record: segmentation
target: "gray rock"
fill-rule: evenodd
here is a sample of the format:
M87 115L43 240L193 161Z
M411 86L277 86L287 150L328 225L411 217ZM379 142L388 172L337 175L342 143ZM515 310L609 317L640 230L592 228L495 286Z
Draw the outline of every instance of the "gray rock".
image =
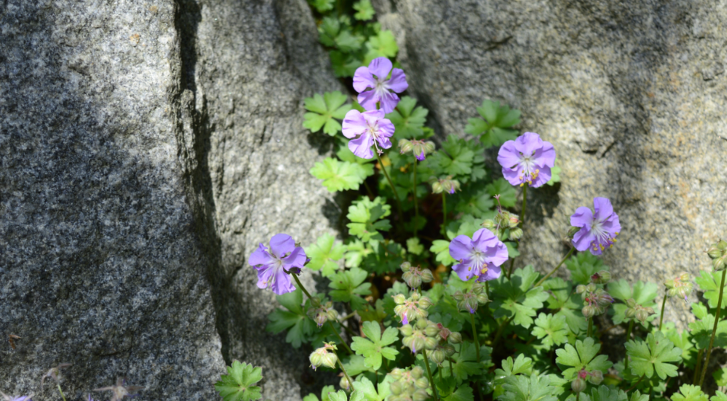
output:
M541 1L516 2L504 0L395 0L395 7L378 5L379 10L397 14L386 23L400 24L405 36L406 58L401 60L410 82L409 91L431 110L429 115L439 135L462 134L468 118L477 116L476 107L486 98L503 101L523 111L522 131L534 131L555 145L562 171L562 184L555 188L546 187L530 191L522 259L515 265L533 263L541 272L554 266L568 249L562 244L572 212L579 206L592 206L593 196L610 197L623 225L618 244L603 256L618 278L663 282L683 270L695 275L711 266L704 250L724 234L724 219L727 214L726 154L727 150L724 110L727 81L724 74L726 33L721 29L727 22L727 10L709 1ZM666 320L684 324L690 316L686 302L675 300L668 305Z
M276 306L272 293L256 289L254 272L245 259L258 242L265 242L274 233L287 232L306 244L329 228L327 192L307 173L319 155L301 127L303 97L338 85L318 44L311 14L303 0L275 1L39 1L7 0L0 9L0 293L0 391L11 394L36 392L35 400L59 399L51 384L40 389L40 378L54 365L71 362L62 384L69 400L80 399L88 390L113 384L118 376L127 376L130 384L146 386L138 400L216 400L213 384L234 358L264 367L264 397L276 400L301 398L307 361L304 352L290 353L283 337L264 332L267 314ZM11 348L8 335L19 335Z

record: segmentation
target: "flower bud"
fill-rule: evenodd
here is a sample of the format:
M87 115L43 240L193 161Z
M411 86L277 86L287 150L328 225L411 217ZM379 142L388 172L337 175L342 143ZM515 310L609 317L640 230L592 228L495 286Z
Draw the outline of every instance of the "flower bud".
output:
M727 251L727 241L723 240L720 240L716 245L717 247L723 251Z
M415 381L415 386L420 389L425 389L429 387L429 383L427 378L423 377L421 377Z
M430 305L431 307L432 302L431 299L425 296L426 297L422 297L419 301L419 307L423 309L428 309Z
M421 278L423 282L427 283L431 282L434 278L432 273L430 269L423 269L421 272Z
M411 294L410 299L415 302L419 300L421 297L421 295L417 292L415 292Z
M316 352L314 352L310 354L309 358L311 365L311 367L316 371L317 367L321 366L322 356L322 355Z
M523 230L519 228L511 228L510 231L509 236L510 240L515 241L519 240L523 235Z
M602 382L604 377L602 372L599 370L595 370L590 373L589 381L593 384L599 386Z
M401 270L404 272L408 272L411 268L412 266L410 262L404 261L400 266Z
M462 341L462 337L461 333L457 332L452 332L449 336L449 341L453 344L460 344Z
M442 346L442 347L445 352L446 356L451 357L456 351L454 347L448 344L446 344Z
M690 279L689 275L686 273L680 273L680 275L673 279L665 281L665 285L667 289L667 296L672 297L677 296L684 299L686 303L687 300L687 296L692 292L693 288L693 284Z
M482 293L482 294L477 295L477 299L478 303L483 304L485 304L489 302L489 299L486 293Z
M514 214L510 214L508 221L508 224L509 228L515 228L520 223L519 216Z
M586 290L586 286L581 284L576 286L576 291L574 291L578 294L583 294Z
M402 378L404 371L403 369L398 368L394 368L390 373L390 374L394 379L398 381L399 380Z
M402 294L398 294L393 297L394 302L398 305L404 304L405 300L406 302L406 297Z
M422 330L426 328L428 324L428 321L424 319L419 319L416 324L416 328L420 330Z
M418 379L422 377L423 377L424 372L423 369L418 366L416 366L411 370L411 374L414 379ZM424 388L428 387L428 383L425 387L422 388Z
M311 367L315 370L320 366L325 366L330 368L334 368L337 361L337 357L335 353L328 352L331 350L335 350L336 346L331 343L324 343L324 346L315 350L314 352L310 354L309 359L311 363Z
M351 391L351 384L348 380L346 376L343 376L339 382L339 385L344 391L349 392Z
M400 139L398 143L398 145L400 149L400 153L403 154L412 151L413 146L411 142L412 141L410 141L406 139Z
M337 362L337 358L336 354L332 353L328 353L324 355L323 355L321 359L321 365L324 366L331 368L335 368L336 362Z
M591 278L592 282L596 284L607 284L611 279L611 275L610 271L602 270L592 275Z
M440 329L435 325L429 325L431 326L427 326L424 330L425 335L428 337L433 337L439 335L440 331Z
M587 385L585 381L579 377L578 377L572 381L571 386L572 390L574 393L578 393L582 392L586 389Z
M411 336L413 333L413 329L411 325L407 324L399 328L399 329L402 334L402 336L407 337Z
M452 295L455 300L458 301L458 302L463 300L464 298L464 294L460 291L458 290Z
M402 276L402 279L409 287L413 289L417 288L421 285L422 281L421 276L410 271L406 271Z
M496 225L494 221L495 220L487 219L481 223L481 226L484 228L491 229L495 227Z
M412 401L425 401L429 399L430 399L430 397L428 393L424 390L417 390L412 396Z
M424 339L426 349L431 350L436 348L438 343L438 339L433 337L426 337L425 340Z
M597 309L595 306L587 305L582 308L582 313L586 318L590 318L596 315Z
M717 247L717 244L713 244L707 251L708 255L711 259L716 259L722 256L723 255L723 251Z
M403 390L403 384L398 381L394 381L390 383L390 390L392 394L397 395L401 394Z
M441 184L437 181L432 183L432 189L433 193L438 194L443 192L443 189Z
M717 259L713 260L713 267L714 271L720 271L724 270L725 266L727 263L727 255L725 255Z
M444 350L440 349L435 349L429 356L429 357L432 361L438 365L441 365L444 360L445 360L446 356L446 354Z
M578 231L580 231L581 227L570 227L570 228L567 235L569 237L567 238L573 239L573 238Z

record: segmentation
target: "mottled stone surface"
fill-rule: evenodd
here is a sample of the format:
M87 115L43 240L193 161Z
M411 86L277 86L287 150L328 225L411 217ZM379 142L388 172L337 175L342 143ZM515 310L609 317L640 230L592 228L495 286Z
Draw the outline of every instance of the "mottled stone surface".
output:
M138 400L216 400L212 384L224 370L225 360L237 359L264 366L264 397L274 400L301 399L305 352L289 353L283 337L265 333L266 315L276 306L272 294L256 289L254 273L245 261L254 246L276 232L286 232L307 243L330 226L324 212L328 194L306 172L320 156L301 127L303 97L337 84L316 41L315 26L305 1L40 1L8 0L0 5L0 311L0 391L12 394L36 392L35 401L59 399L50 385L40 388L40 377L56 363L73 363L62 385L70 400L77 400L92 388L110 385L120 376L127 376L131 384L146 386ZM13 349L7 340L10 334L19 336Z
M522 131L535 131L554 144L563 170L561 186L531 191L522 263L532 263L542 270L554 266L567 250L561 243L572 213L579 206L592 206L592 197L603 196L611 198L624 226L617 245L604 255L605 262L613 268L616 278L661 282L683 270L695 274L711 266L703 250L725 233L724 221L727 214L727 134L724 111L727 98L727 79L724 73L727 8L725 1L623 1L395 0L395 8L381 0L378 6L395 32L402 29L406 56L401 60L410 82L409 90L430 109L430 117L439 134L463 134L467 118L478 116L475 108L486 98L507 102L523 111ZM686 303L676 300L669 305L666 320L688 320Z

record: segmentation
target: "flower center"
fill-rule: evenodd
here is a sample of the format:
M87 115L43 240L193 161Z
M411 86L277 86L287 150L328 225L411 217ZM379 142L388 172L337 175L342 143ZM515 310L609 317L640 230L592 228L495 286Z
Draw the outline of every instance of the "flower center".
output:
M476 271L480 271L486 261L486 255L482 252L478 250L474 250L474 251L471 255L472 266L474 267Z
M388 92L388 82L386 82L386 78L384 77L382 78L376 77L375 80L376 81L374 89L375 93L380 96Z
M521 187L526 182L531 186L533 181L537 178L539 174L539 169L535 168L536 167L535 162L533 159L533 155L526 156L521 153L520 168L522 169L519 178L522 182Z
M613 233L616 235L613 235L604 228L604 222L607 218L603 220L599 220L594 217L592 221L591 228L591 232L596 238L591 244L591 246L594 251L599 249L599 247L602 252L606 246L612 247L616 240L615 236L617 236L619 232Z

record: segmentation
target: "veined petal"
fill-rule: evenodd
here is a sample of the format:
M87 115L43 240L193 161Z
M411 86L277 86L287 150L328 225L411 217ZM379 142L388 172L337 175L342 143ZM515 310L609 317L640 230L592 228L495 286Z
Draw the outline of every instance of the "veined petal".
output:
M455 271L460 279L464 281L467 281L472 278L475 274L474 270L471 265L466 259L465 262L457 264L452 267L453 271Z
M537 176L532 182L531 187L539 187L545 184L550 180L552 175L551 168L546 166L541 168Z
M343 134L346 138L353 138L364 133L368 127L368 126L364 117L358 110L353 109L348 111L344 118L342 126L342 130Z
M391 113L396 107L399 101L399 97L395 93L386 91L381 95L379 100L381 108L385 113Z
M487 270L484 274L480 274L477 280L478 282L482 282L489 281L499 278L501 274L501 268L497 265L488 262L487 266Z
M518 137L515 141L515 145L518 151L523 153L523 155L528 156L532 155L538 148L542 147L542 141L540 137L537 133L525 132L522 136Z
M598 197L594 197L594 216L596 220L602 221L606 219L613 214L613 208L611 203L608 198Z
M488 256L488 264L495 266L500 266L508 260L508 254L507 247L501 241L497 240L499 242L492 247L488 247L486 255Z
M470 258L472 251L472 240L468 236L464 235L459 235L452 240L449 245L449 252L451 257L458 261L468 259Z
M520 170L517 168L514 169L503 167L502 172L504 177L510 184L514 186L518 186L524 182L525 182Z
M376 126L385 117L385 113L381 110L369 110L361 114L369 126Z
M580 207L576 209L576 211L571 217L571 226L578 227L586 227L590 229L593 219L593 215L590 209L586 207Z
M552 144L546 141L542 141L542 147L536 150L534 156L535 162L538 166L542 168L546 166L552 168L555 164L556 153Z
M373 138L369 135L362 135L357 138L350 140L348 144L349 149L357 156L366 159L370 159L373 157L373 153L371 147L373 144Z
M482 228L474 232L472 239L472 247L481 251L485 252L487 247L495 246L498 241L494 234L488 229ZM496 241L491 241L494 239Z
M394 68L392 72L391 77L387 82L388 88L397 93L400 93L404 91L408 88L408 84L406 80L406 76L402 69Z
M295 248L295 242L292 237L286 234L276 234L271 238L270 243L270 247L273 254L280 258L292 252Z
M589 228L584 227L575 234L572 241L575 247L579 251L584 251L590 248L591 244L597 238L591 232Z
M267 252L267 247L260 243L258 248L253 252L248 260L249 265L254 266L263 265L267 265L273 261L271 255Z
M269 287L270 283L274 276L275 268L271 265L266 265L256 269L259 271L257 272L258 278L257 287L261 289L265 289Z
M295 247L295 248L290 254L290 255L282 259L283 265L285 270L289 270L295 267L303 269L307 257L303 248L301 247Z
M359 103L365 110L370 111L376 110L376 103L379 102L379 97L374 90L360 92L357 98Z
M606 231L613 237L615 237L616 233L620 233L621 229L620 223L618 215L614 213L607 219L602 223L602 228Z
M377 142L380 148L384 149L388 149L391 148L392 144L388 137L386 136L379 136L381 137L377 138Z
M363 66L358 68L355 72L353 79L353 86L355 90L359 93L363 92L368 88L375 88L376 82L368 68Z
M497 159L503 168L503 169L508 168L508 169L519 164L521 159L519 152L515 146L515 141L511 140L504 143L499 150Z
M389 119L383 118L378 121L379 135L382 136L389 137L393 136L393 135L395 131L395 126Z
M295 287L292 285L291 280L288 274L283 271L283 269L279 269L275 273L275 277L273 282L271 288L274 293L278 295L283 295L283 294L295 291Z
M388 75L392 68L392 63L388 58L384 57L378 57L371 61L368 67L368 71L372 74L376 76L380 81L384 80Z

